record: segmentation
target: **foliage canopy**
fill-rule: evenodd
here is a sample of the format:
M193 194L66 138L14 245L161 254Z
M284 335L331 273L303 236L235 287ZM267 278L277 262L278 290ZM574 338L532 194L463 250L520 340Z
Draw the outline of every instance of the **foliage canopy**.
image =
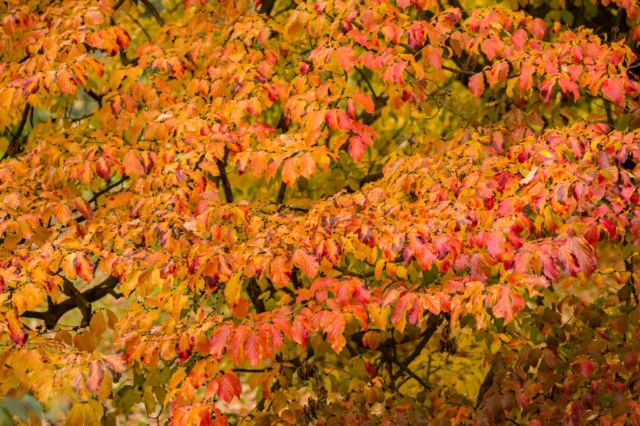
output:
M637 0L517 0L502 3L444 0L257 0L0 0L0 398L0 422L37 422L39 417L72 425L94 425L141 420L175 425L276 424L452 424L605 425L640 424L640 336L636 263L640 247L638 94L635 47L640 34Z

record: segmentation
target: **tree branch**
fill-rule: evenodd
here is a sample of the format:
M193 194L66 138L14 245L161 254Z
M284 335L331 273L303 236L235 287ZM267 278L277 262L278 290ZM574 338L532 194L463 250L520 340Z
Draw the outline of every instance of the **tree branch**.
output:
M158 24L162 27L165 25L165 21L163 19L160 15L158 11L155 7L150 1L151 0L140 0L151 14L152 14Z
M276 203L279 205L283 203L285 196L287 187L284 181L282 181L280 186L278 194L276 199Z
M224 161L216 158L215 162L219 170L220 178L222 184L226 199L227 203L231 203L234 201L233 194L230 182L228 176L226 172L226 168L229 151L225 147Z
M77 288L73 284L71 281L65 278L63 288L63 293L67 295L71 300L73 300L76 306L82 313L83 318L81 324L82 328L88 326L90 322L92 314L91 304Z
M375 275L375 271L371 271L364 273L358 273L352 272L345 268L335 265L334 264L333 269L346 275L349 275L358 278L364 279L369 278Z
M58 304L50 304L47 310L43 312L37 311L26 311L21 316L25 318L32 318L44 321L46 328L50 330L54 329L60 318L68 312L78 307L74 299L70 298ZM90 304L101 299L108 294L114 294L113 291L120 281L116 276L110 276L101 283L79 294Z
M407 358L403 360L402 365L407 368L422 352L425 347L442 322L443 322L443 318L441 316L431 315L428 320L426 329L423 334L423 338L413 351ZM400 374L395 374L394 380L398 378Z
M481 385L477 396L476 403L476 408L478 408L482 402L486 393L493 386L496 373L504 364L501 356L497 354L493 356L491 362L491 366L484 379Z
M20 137L27 123L28 117L32 110L32 106L28 103L23 111L22 117L17 130L9 144L6 150L0 158L0 162L8 155L17 149L16 144L18 144L20 140Z
M122 6L125 1L126 0L120 0L113 6L113 10L114 12L116 11Z
M269 16L271 13L275 4L275 0L263 0L259 10L260 13L265 14Z
M98 198L111 190L117 186L129 180L129 176L123 176L119 181L115 182L112 184L95 193L92 197L88 202L91 203L95 202Z

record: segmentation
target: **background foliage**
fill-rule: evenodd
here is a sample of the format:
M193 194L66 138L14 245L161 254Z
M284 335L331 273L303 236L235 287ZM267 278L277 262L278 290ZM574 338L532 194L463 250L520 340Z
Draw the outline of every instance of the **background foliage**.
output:
M636 0L518 0L501 2L428 0L322 0L310 3L281 0L0 0L0 418L3 423L84 425L142 423L181 425L362 424L529 424L640 425L640 351L636 257L640 253L637 173L640 154L636 44L640 37Z

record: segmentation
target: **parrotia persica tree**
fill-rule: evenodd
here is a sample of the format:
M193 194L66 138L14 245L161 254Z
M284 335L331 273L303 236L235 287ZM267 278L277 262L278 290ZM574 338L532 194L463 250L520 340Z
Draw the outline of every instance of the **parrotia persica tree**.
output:
M498 4L431 0L223 0L1 0L0 5L0 383L0 423L111 425L144 422L175 425L278 424L363 425L418 424L640 425L640 341L637 258L640 253L639 163L638 98L640 87L634 73L640 20L636 0L517 0Z

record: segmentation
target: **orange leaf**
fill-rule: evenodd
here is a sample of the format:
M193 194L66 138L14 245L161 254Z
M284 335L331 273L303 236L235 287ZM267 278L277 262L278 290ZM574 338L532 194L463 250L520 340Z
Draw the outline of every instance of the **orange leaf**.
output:
M367 113L373 113L375 109L375 105L371 97L366 94L367 93L359 92L353 95L353 100L359 105L364 108Z
M469 80L469 87L473 95L478 99L484 92L484 76L482 72L472 76Z
M88 283L92 282L94 270L86 255L83 252L74 254L74 264L77 275Z
M78 211L83 217L88 220L92 220L94 216L93 210L90 205L85 199L81 197L77 197L75 200L75 204Z
M22 325L17 315L14 310L10 310L5 314L8 324L8 328L10 335L11 340L16 344L22 346L26 343L28 336L25 329Z
M61 201L56 204L53 210L56 220L63 225L67 225L72 216L72 212L70 208L65 203Z
M315 257L300 249L297 249L294 253L292 260L294 264L298 267L308 276L312 278L316 276L318 271L319 265Z

